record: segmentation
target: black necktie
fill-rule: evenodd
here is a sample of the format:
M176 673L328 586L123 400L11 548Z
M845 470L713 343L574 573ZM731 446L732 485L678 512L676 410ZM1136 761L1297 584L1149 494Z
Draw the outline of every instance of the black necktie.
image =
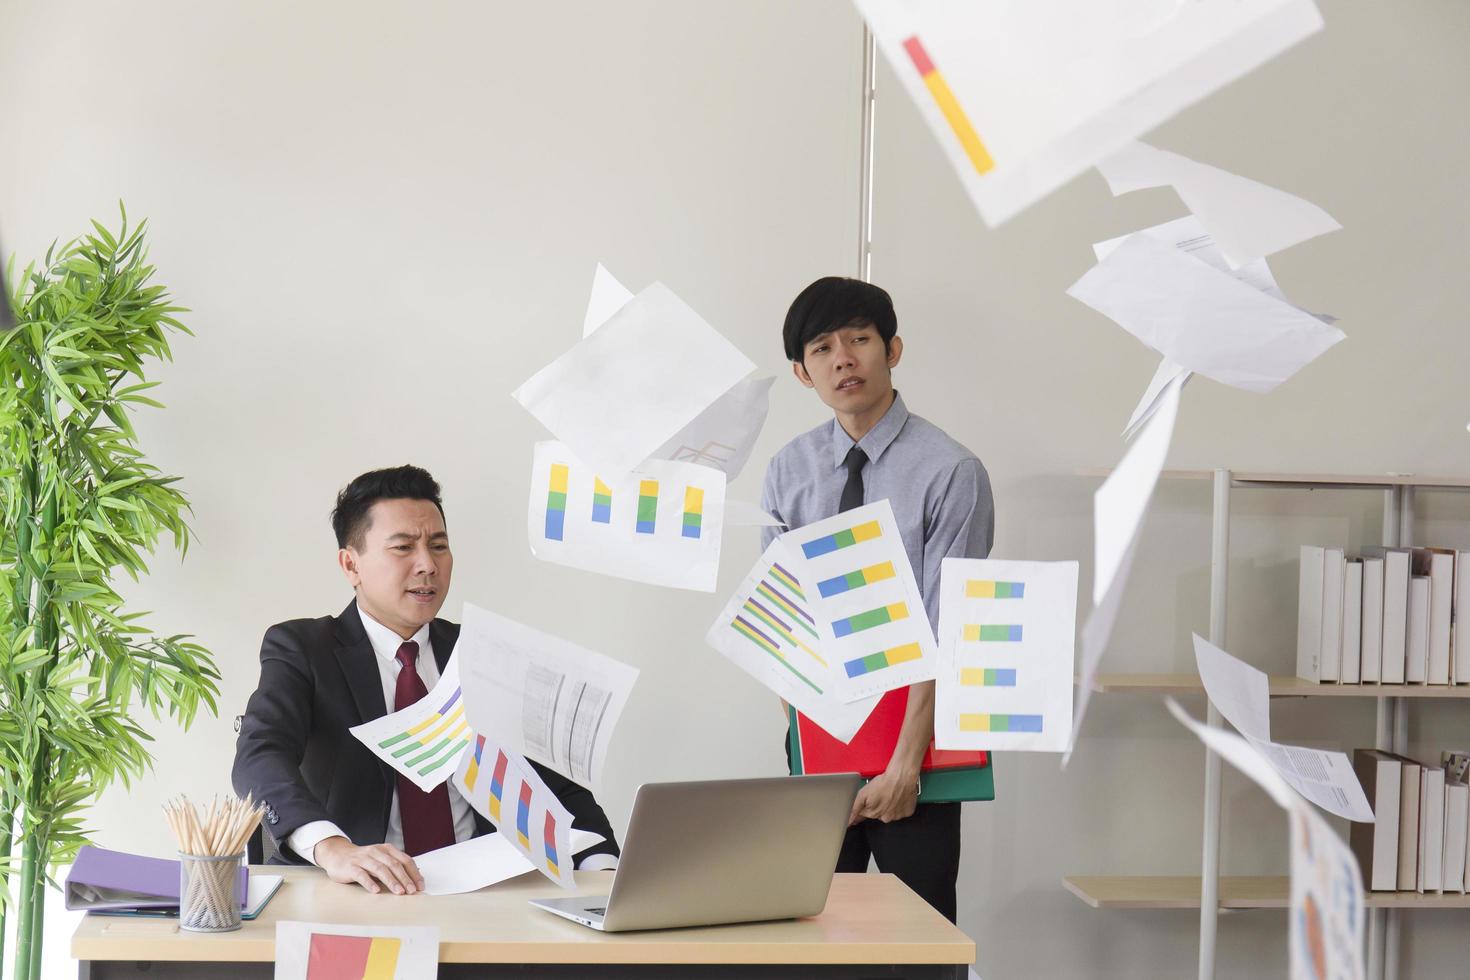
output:
M868 456L855 444L845 457L844 464L848 471L848 477L840 498L839 513L862 506L864 499L864 487L862 471L868 460Z

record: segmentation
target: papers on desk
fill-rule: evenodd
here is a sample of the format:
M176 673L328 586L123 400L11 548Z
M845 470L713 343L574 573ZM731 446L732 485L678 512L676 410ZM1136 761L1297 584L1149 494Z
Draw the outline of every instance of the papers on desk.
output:
M632 471L753 370L755 365L669 289L656 282L622 305L608 320L517 389L512 395L580 458L604 475L619 477Z
M350 732L379 758L426 793L449 779L472 735L460 684L459 659L456 648L434 688L421 700L406 708L352 727Z
M424 892L433 895L459 894L476 890L533 871L534 867L530 859L513 845L507 834L494 832L443 848L418 855L414 861L424 881Z
M936 678L934 739L937 749L1065 751L1072 723L1073 667L1075 646L1078 563L945 558L942 563L940 622Z
M950 161L987 225L999 224L1190 105L1253 69L1320 29L1322 21L1311 0L1138 0L1128 3L1076 3L1063 0L1000 0L978 4L961 0L855 0L888 61Z
M277 923L275 938L275 980L409 980L434 980L438 973L439 931L437 927L371 926L282 921Z
M1169 229L1199 227L1187 219L1183 227L1176 222L1095 246L1104 258L1068 289L1068 295L1104 314L1148 346L1181 367L1245 391L1269 392L1344 338L1343 332L1283 300L1262 259L1234 270L1222 269L1213 260L1221 255L1214 246L1190 245L1199 241L1196 235L1173 236Z
M608 745L639 672L636 668L467 603L463 607L461 632L455 649L463 679L467 716L474 731L507 750L537 761L580 784L594 788L600 785Z
M1296 793L1251 743L1239 735L1203 724L1190 716L1172 699L1165 699L1169 711L1211 749L1262 787L1286 811L1291 825L1291 906L1289 912L1289 958L1291 980L1313 980L1324 977L1358 980L1365 976L1364 938L1365 908L1362 875L1356 858L1327 822Z
M598 473L559 442L540 442L535 448L527 514L527 530L532 554L543 560L650 584L712 592L716 586L724 522L726 477L721 470L691 463L648 460L633 473L620 477Z
M1277 743L1270 740L1269 705L1269 681L1264 673L1225 652L1198 635L1193 635L1196 661L1207 696L1226 719L1232 723L1261 758L1286 783L1308 800L1331 813L1358 822L1374 822L1374 814L1348 757L1343 753Z
M1111 635L1134 558L1142 523L1167 457L1177 417L1182 376L1165 385L1157 407L1119 463L1094 496L1095 551L1093 593L1094 607L1082 629L1079 679L1071 736L1061 762L1065 768L1085 716L1100 661Z
M1238 268L1306 240L1341 228L1340 224L1317 205L1283 191L1135 140L1096 165L1115 196L1145 188L1172 186L1192 214L1210 231L1230 268Z

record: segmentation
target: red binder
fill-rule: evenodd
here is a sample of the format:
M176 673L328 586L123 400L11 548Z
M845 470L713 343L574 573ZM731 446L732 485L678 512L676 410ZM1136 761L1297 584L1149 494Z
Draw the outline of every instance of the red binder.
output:
M805 774L856 772L869 779L886 769L894 751L907 707L908 691L906 687L891 691L882 696L871 714L850 743L842 743L804 715L794 711L797 721L797 752L793 754L793 761L799 759L800 770ZM931 744L920 767L924 771L984 767L989 763L987 751L962 751L938 750Z

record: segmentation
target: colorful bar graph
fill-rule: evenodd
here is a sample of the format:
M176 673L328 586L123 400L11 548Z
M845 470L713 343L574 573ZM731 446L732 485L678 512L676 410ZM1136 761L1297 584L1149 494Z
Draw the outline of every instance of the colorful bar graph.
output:
M959 727L962 732L1023 733L1041 733L1043 729L1043 716L1038 714L970 714L962 713L959 717Z
M966 624L963 629L963 638L965 642L1021 642L1023 638L1023 627L1019 625L990 625Z
M683 537L697 539L701 537L704 491L700 487L686 487L684 506L682 532Z
M1021 582L1011 582L988 580L969 580L966 584L966 597L981 599L1024 599L1025 584Z
M832 623L835 636L839 638L907 618L908 612L906 603L901 602L870 610L837 620Z
M311 933L306 972L307 980L394 980L403 941L395 937L350 936L320 933Z
M595 478L592 513L592 521L596 523L609 524L611 519L612 491L600 478Z
M907 662L921 659L922 651L918 643L911 643L902 646L848 661L844 665L847 676L853 678Z
M938 71L917 36L913 36L903 42L903 47L909 55L941 113L946 120L976 172L983 175L994 168L994 161L944 78Z
M748 621L762 623L762 628L772 631L791 647L799 648L808 654L825 668L828 662L795 634L793 625L787 622L776 612L764 605L753 596L743 604L743 610ZM778 648L775 652L783 656Z
M819 593L824 597L840 594L868 585L895 577L895 570L892 562L883 562L818 582Z
M533 790L530 783L523 781L521 785L516 821L518 837L523 849L529 852L530 847L529 828L529 820L530 806Z
M773 566L772 575L758 583L756 590L756 597L771 605L773 609L783 613L814 639L819 638L814 619L794 603L777 584L780 580L776 575ZM795 594L800 595L799 590L792 590Z
M486 741L484 736L476 736L474 747L467 769L465 778L466 790L473 792L477 780L484 746Z
M450 697L437 711L407 730L380 741L379 747L385 749L400 746L391 752L392 758L404 760L404 767L417 768L420 775L426 775L450 761L457 761L459 748L470 739L471 731L465 718L460 688L456 687Z
M1003 687L1015 687L1017 673L1016 669L962 668L960 674L960 684L964 686Z
M553 464L551 470L545 521L545 537L549 540L563 541L569 474L569 467L564 464Z
M559 877L559 868L558 855L556 849L556 827L555 818L552 812L548 810L545 816L544 831L544 847L546 862L549 870L555 875Z
M500 820L501 806L504 793L504 786L508 763L508 757L502 749L498 754L497 760L492 775L488 805L492 820L498 824Z
M805 596L801 589L797 580L792 574L777 563L772 563L770 575L797 596L801 601L805 602Z
M738 633L750 640L770 655L802 682L819 694L824 693L821 688L786 660L776 642L759 628L741 616L737 616L731 623L731 627Z
M878 521L871 521L864 524L827 535L802 544L803 554L808 560L827 554L867 541L881 537L881 527Z
M659 488L659 483L655 480L641 480L640 485L635 529L636 533L645 534L655 533Z

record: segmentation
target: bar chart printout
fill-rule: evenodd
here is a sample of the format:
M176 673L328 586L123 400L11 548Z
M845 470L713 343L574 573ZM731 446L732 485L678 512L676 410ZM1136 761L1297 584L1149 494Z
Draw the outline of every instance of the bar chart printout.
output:
M443 783L452 775L473 734L465 715L465 707L459 680L459 660L452 654L439 680L423 699L406 708L351 728L351 732L377 756L426 792Z
M939 650L936 677L935 740L939 749L1064 751L1072 722L1073 670L1078 563L1074 562L1039 562L947 558L942 564Z
M286 921L276 923L275 942L276 961L274 975L279 980L430 980L438 975L439 932L437 927L367 926Z
M540 559L593 572L658 585L710 592L715 589L723 528L726 476L722 470L693 463L649 459L636 472L620 477L602 473L579 461L559 442L541 442L535 447L527 516L528 539L533 554Z

